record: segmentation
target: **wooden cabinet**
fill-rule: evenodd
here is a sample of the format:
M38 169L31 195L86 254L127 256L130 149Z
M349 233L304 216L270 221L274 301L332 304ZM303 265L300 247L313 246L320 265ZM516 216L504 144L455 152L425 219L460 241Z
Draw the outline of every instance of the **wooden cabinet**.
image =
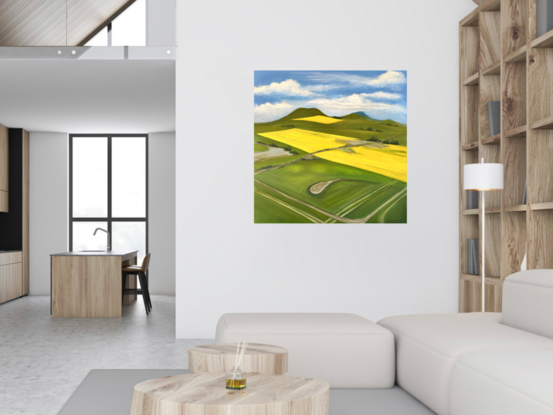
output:
M4 126L0 124L0 212L8 212L8 206L9 196L8 192L9 188L9 148L8 129Z
M7 209L0 213L0 267L2 271L0 275L0 303L29 294L29 148L29 133L22 129L6 129L1 127L2 139L6 138L8 151L8 161L1 165L8 165L9 173L7 174L9 183L9 213ZM0 207L2 203L2 194L5 193L8 197L8 193L1 190L0 195Z
M22 262L16 263L5 265L0 265L0 303L12 300L19 297L23 296L23 289ZM3 255L10 255L8 254L0 254Z

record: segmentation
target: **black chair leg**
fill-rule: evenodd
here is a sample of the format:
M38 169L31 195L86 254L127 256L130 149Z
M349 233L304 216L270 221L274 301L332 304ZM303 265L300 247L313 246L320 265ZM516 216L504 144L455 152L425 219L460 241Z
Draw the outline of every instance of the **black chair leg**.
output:
M143 272L141 272L142 276L142 280L144 281L143 292L147 297L150 309L154 308L153 307L149 291L149 285L147 277L145 273Z
M122 303L123 305L125 293L125 289L127 278L127 274L125 273L123 273L122 278Z
M144 284L143 279L141 273L139 273L138 276L140 283L142 291L142 295L145 308L147 316L148 314L149 316L149 309L147 297L144 294Z

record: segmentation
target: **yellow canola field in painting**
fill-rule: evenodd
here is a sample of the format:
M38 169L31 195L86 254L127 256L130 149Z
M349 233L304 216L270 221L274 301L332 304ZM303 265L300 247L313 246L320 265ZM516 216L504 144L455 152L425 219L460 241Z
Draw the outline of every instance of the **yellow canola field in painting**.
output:
M307 121L320 123L325 124L331 124L342 121L340 119L336 119L329 117L317 115L318 116L315 116L303 118L294 119L294 120L301 121Z
M320 151L344 146L348 143L366 143L362 141L347 137L298 129L289 129L289 130L261 133L259 135L287 144L310 153L321 151L315 155L326 160L374 172L407 183L407 146L389 145L384 148L352 146L351 153L340 150Z

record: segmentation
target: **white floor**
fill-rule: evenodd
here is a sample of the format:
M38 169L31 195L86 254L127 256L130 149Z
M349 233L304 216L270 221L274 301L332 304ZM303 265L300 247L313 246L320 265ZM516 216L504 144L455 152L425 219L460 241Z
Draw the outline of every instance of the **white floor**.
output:
M141 298L130 307L125 307L122 319L54 319L50 317L50 297L29 296L0 305L0 414L5 415L19 414L38 415L55 415L91 369L188 369L187 349L192 345L209 343L213 340L175 340L175 298L167 296L152 296L153 307L151 316L146 316Z

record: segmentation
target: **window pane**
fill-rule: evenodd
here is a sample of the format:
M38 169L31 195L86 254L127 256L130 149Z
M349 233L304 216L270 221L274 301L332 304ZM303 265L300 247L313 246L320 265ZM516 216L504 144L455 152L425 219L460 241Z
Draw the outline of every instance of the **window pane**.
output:
M142 218L146 216L146 139L143 137L112 137L112 213L113 217L140 217Z
M108 34L107 27L106 27L99 32L91 39L84 45L86 46L108 46Z
M112 222L113 242L113 251L121 252L122 251L132 251L139 250L138 255L137 262L140 266L145 255L146 247L146 222Z
M112 46L146 46L146 0L137 0L119 16L112 22Z
M93 235L95 229L99 227L107 230L107 222L73 222L73 251L94 250L107 250L107 233L100 231Z
M75 137L73 140L73 217L107 217L107 137Z

